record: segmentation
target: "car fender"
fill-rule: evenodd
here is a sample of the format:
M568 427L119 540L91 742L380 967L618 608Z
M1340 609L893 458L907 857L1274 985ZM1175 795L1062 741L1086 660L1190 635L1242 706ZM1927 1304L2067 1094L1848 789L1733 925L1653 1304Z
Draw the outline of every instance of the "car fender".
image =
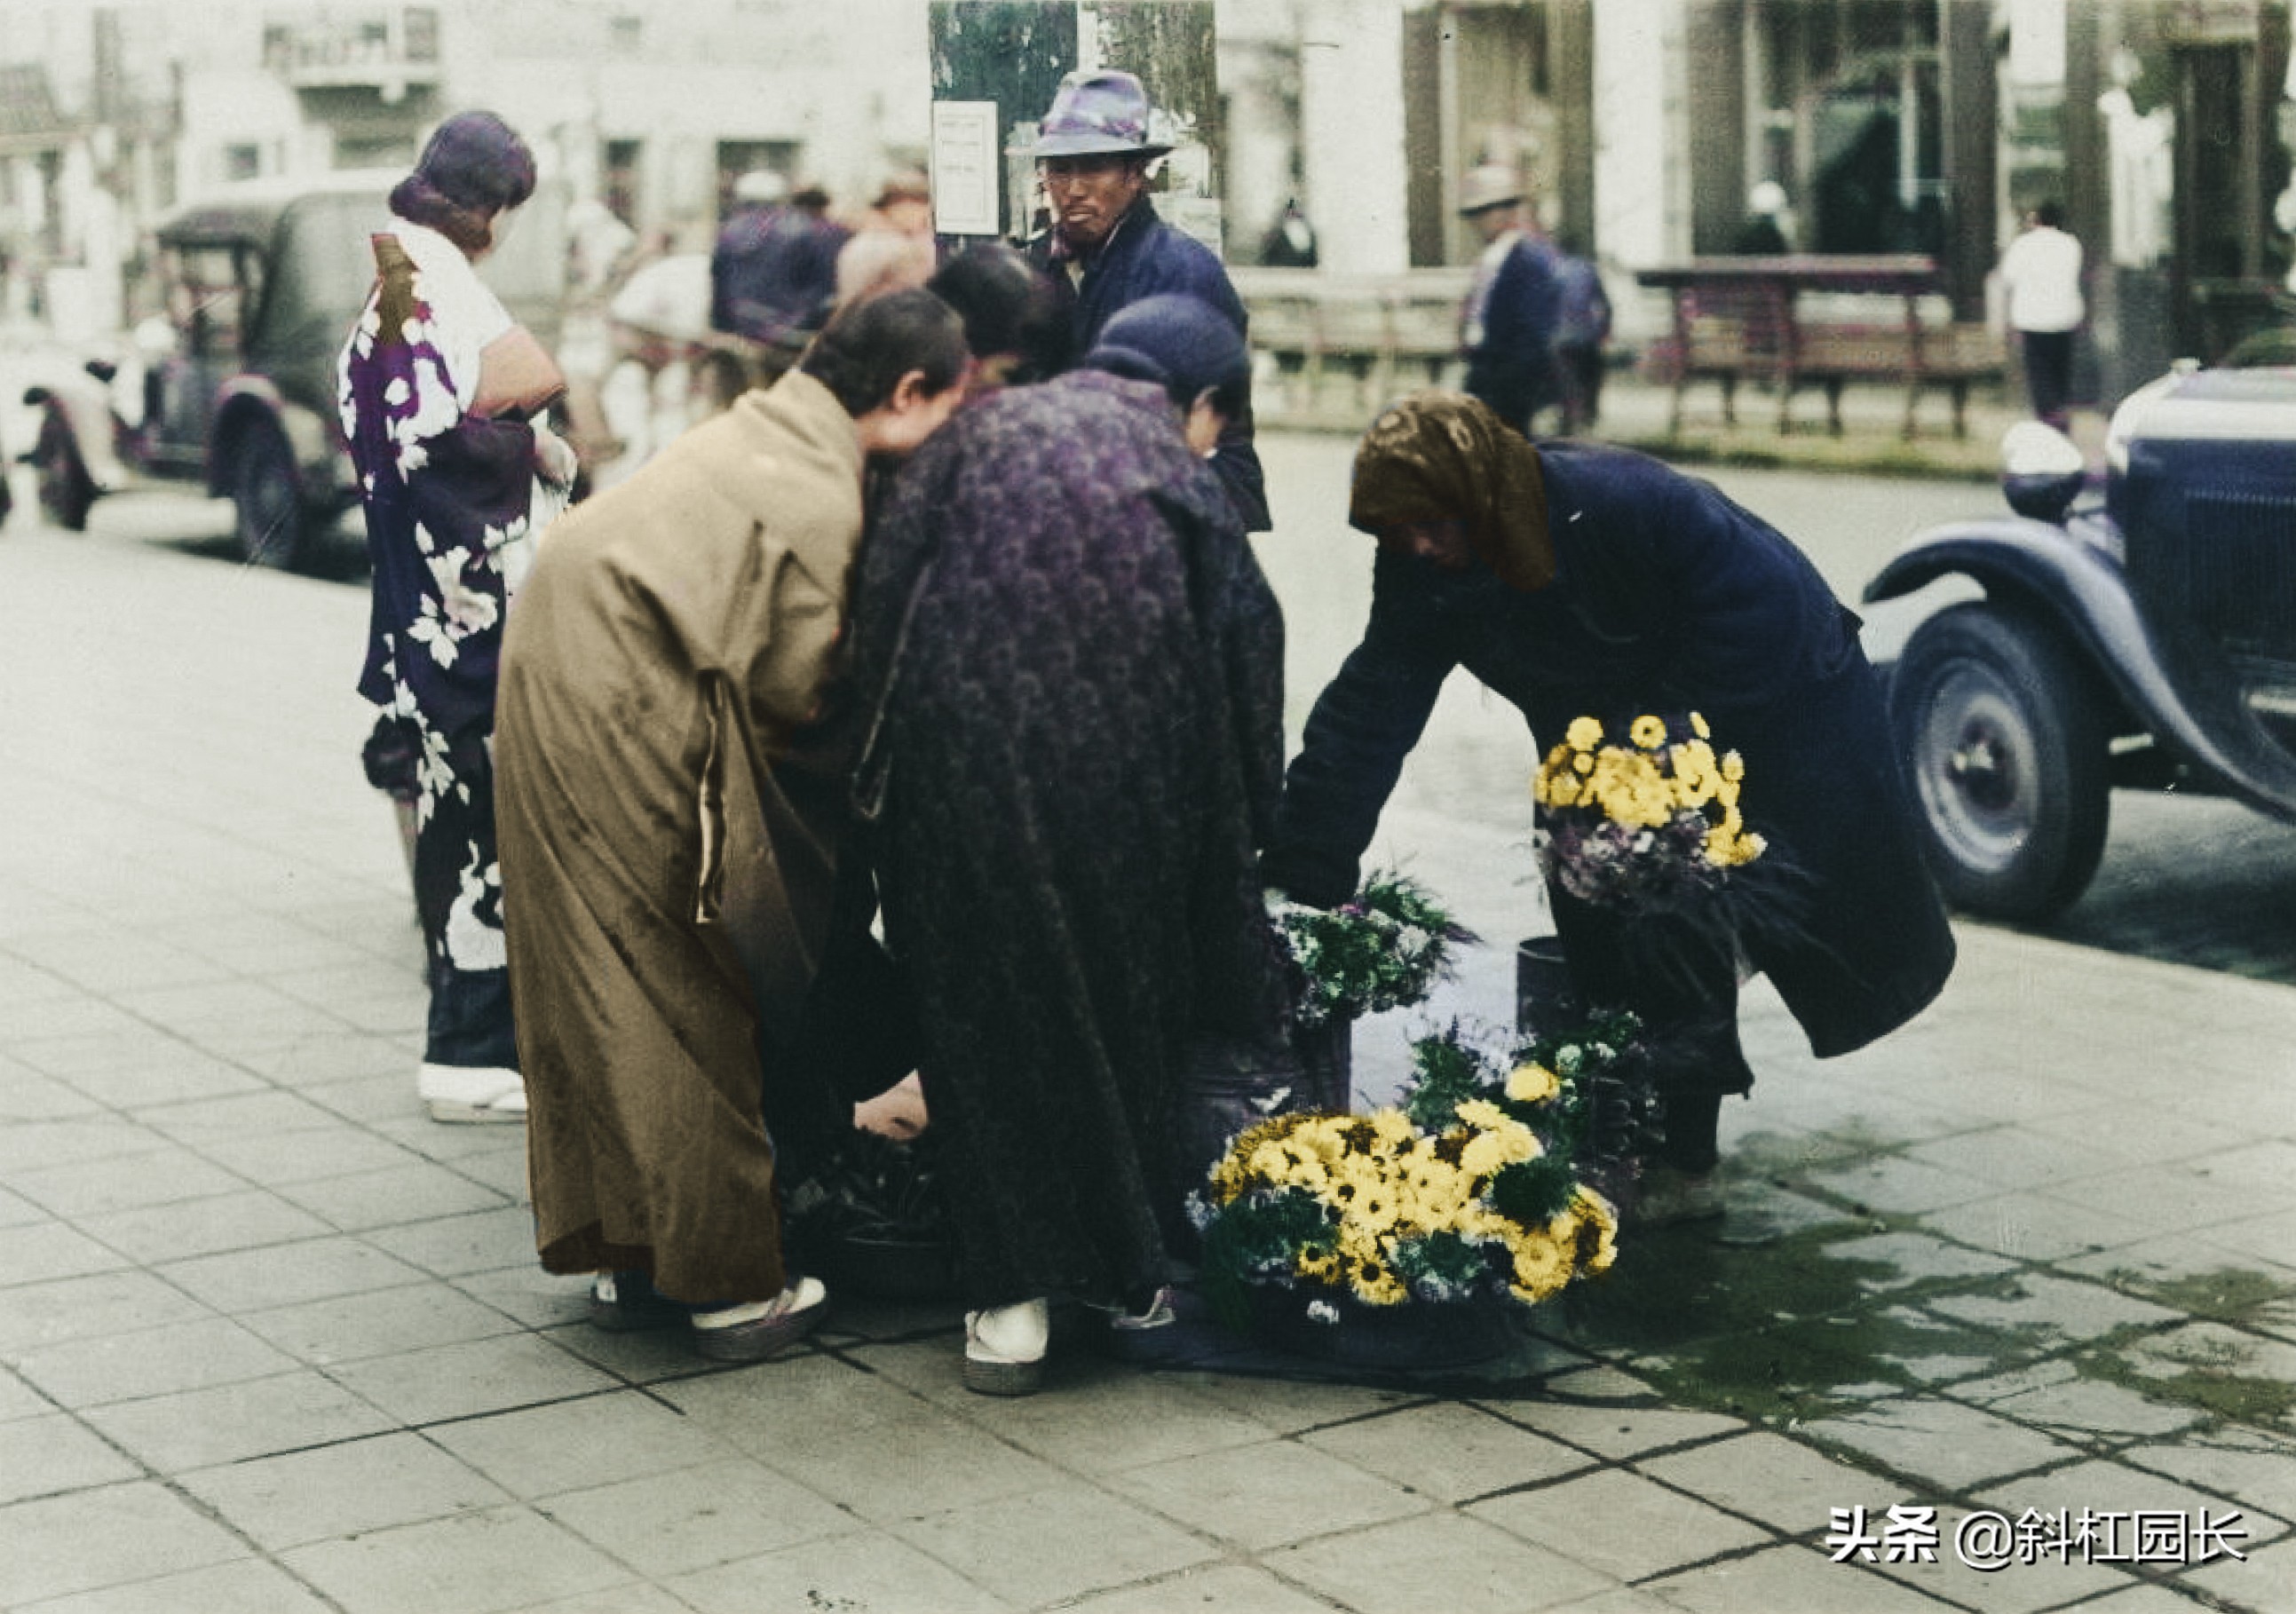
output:
M99 494L118 493L133 480L133 472L119 458L117 450L117 425L108 385L91 375L78 373L57 377L27 388L21 402L61 419L70 432L84 469Z
M2036 520L2005 517L1948 524L1919 536L1887 562L1863 591L1866 603L1902 597L1939 578L1961 575L1980 584L1989 600L2020 602L2063 631L2082 659L2117 695L2136 725L2229 793L2279 818L2296 819L2296 766L2271 742L2247 710L2236 671L2197 644L2164 638L2138 610L2118 558L2100 545L2070 540L2063 528Z
M207 453L207 479L210 495L226 497L232 491L233 464L240 435L257 421L266 421L284 434L295 459L308 503L319 503L322 489L327 498L342 499L351 485L348 459L329 424L318 414L286 399L274 384L260 376L244 375L234 379L221 391Z

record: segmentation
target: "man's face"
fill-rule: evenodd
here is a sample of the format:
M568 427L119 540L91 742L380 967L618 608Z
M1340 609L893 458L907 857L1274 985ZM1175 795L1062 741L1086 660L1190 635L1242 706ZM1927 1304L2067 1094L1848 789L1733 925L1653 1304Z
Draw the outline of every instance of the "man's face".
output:
M1123 214L1147 187L1144 162L1119 153L1046 158L1039 166L1056 226L1064 243L1073 250L1092 250L1103 243Z
M1488 244L1518 222L1519 205L1510 203L1482 209L1468 216L1471 223L1478 232L1481 240Z

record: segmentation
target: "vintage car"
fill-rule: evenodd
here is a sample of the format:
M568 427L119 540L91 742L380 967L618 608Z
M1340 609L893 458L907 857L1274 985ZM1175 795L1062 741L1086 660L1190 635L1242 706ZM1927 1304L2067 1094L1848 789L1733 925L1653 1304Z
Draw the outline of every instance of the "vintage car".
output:
M2035 422L2014 427L2005 442L2009 515L1948 524L1918 536L1864 590L1867 602L1897 599L1947 577L1983 590L1927 616L1908 637L1891 678L1891 711L1924 821L1931 859L1949 901L1971 912L2027 922L2046 917L2078 898L2097 867L2105 841L2110 790L2118 784L2229 796L2283 820L2296 822L2296 366L2200 368L2185 363L2124 401L2109 423L2101 484L2071 441Z
M315 180L258 180L225 188L176 211L156 231L168 310L135 386L117 360L102 359L28 389L25 403L40 410L39 435L28 452L47 519L67 529L83 529L96 498L161 481L189 482L234 502L237 545L250 562L291 569L307 558L310 537L357 500L338 420L336 358L373 278L368 233L388 218L383 203L399 171L340 171ZM515 215L483 274L511 310L548 348L557 344L566 274L562 198L547 187Z

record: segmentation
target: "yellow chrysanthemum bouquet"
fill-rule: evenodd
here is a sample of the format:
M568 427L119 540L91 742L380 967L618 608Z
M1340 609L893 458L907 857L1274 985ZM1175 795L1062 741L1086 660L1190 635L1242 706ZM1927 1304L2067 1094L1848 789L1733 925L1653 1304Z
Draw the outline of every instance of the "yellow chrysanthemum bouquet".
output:
M1621 740L1611 740L1601 720L1583 716L1571 722L1562 742L1550 750L1534 779L1532 793L1543 814L1537 843L1543 866L1564 889L1587 903L1640 914L1702 907L1740 870L1765 854L1764 838L1748 831L1738 804L1745 767L1736 750L1717 751L1706 719L1693 711L1678 720L1648 714L1633 718Z
M1523 1044L1497 1058L1455 1027L1414 1044L1416 1076L1400 1104L1365 1115L1277 1115L1244 1131L1212 1171L1205 1196L1203 1293L1231 1321L1250 1321L1252 1290L1304 1308L1308 1320L1337 1324L1352 1309L1452 1302L1540 1303L1578 1277L1607 1270L1615 1256L1616 1215L1608 1200L1580 1179L1574 1155L1587 1129L1595 1078L1631 1054L1635 1026L1630 1016L1606 1020L1602 1035L1554 1044Z

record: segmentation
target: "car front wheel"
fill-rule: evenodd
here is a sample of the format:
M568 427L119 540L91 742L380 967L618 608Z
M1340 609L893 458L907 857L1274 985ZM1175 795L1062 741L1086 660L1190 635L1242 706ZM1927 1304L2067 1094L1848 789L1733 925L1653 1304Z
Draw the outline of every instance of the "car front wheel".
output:
M299 472L285 435L271 425L251 427L242 438L233 461L233 494L235 509L235 536L241 556L250 564L291 570L301 561L309 521L302 503Z
M1975 602L1952 606L1923 623L1908 641L1891 683L1892 719L1922 814L1928 859L1948 902L1971 913L2017 922L2045 920L2077 898L2093 876L2103 852L2109 809L2107 728L2093 681L2058 633L2031 616Z

